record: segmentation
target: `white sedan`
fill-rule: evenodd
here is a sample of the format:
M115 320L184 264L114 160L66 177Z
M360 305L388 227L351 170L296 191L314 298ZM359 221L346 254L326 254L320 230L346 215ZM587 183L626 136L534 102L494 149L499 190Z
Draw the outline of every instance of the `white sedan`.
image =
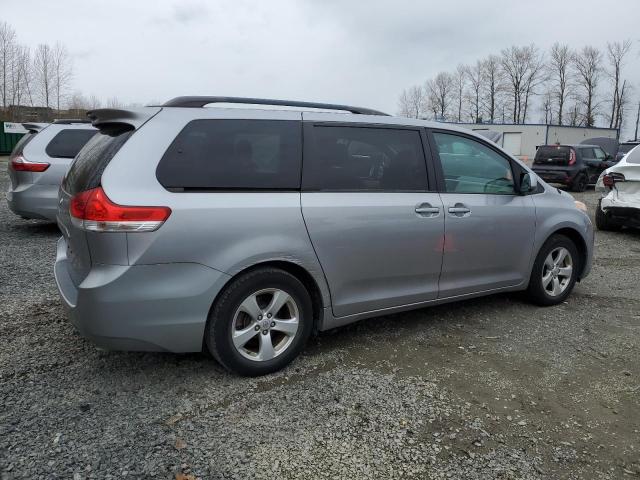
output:
M600 191L602 195L596 213L596 225L599 230L612 231L619 230L624 226L640 228L640 146L636 146L615 165L605 170L600 176L596 184L596 191Z

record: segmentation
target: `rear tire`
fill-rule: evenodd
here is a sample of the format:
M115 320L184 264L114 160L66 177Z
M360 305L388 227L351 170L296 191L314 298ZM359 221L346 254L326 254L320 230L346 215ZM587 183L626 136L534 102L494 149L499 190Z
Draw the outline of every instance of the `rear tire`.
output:
M232 280L220 295L210 312L205 332L205 342L210 353L228 370L243 376L258 376L274 372L283 368L296 358L305 345L312 331L313 323L313 309L310 295L301 281L291 274L278 268L266 267L252 270Z
M580 259L578 251L574 243L567 237L559 233L550 237L544 244L537 255L531 274L527 295L532 302L541 306L550 306L560 304L569 296L575 285L580 267Z
M583 192L586 190L588 183L588 179L586 175L587 174L581 173L575 178L571 186L571 190L575 192Z
M611 217L604 212L601 207L601 200L600 200L596 209L595 218L597 229L603 231L620 231L622 227L621 224L612 220Z

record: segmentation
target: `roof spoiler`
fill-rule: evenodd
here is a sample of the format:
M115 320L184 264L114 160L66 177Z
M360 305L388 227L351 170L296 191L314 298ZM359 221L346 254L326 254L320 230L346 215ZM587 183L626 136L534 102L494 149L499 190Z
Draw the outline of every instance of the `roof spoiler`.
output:
M355 114L369 115L388 116L388 114L372 109L345 105L322 103L300 101L278 100L257 98L235 97L211 96L180 96L172 99L163 104L162 107L177 107L198 108L210 104L219 103L257 105L281 106L346 111Z
M28 132L33 133L38 133L49 125L48 123L22 123L22 125Z
M131 126L135 129L137 129L162 110L160 107L144 107L145 108L119 109L105 108L88 111L87 116L93 126L99 129L115 124L126 124Z

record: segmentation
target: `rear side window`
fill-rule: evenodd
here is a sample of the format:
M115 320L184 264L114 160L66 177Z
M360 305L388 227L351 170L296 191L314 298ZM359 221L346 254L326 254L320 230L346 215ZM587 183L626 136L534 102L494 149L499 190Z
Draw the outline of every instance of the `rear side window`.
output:
M63 189L71 195L98 187L103 172L111 160L133 132L133 128L129 126L123 126L119 125L105 129L101 129L99 133L95 134L78 154L77 158L73 162L63 182Z
M13 149L9 157L12 158L22 154L23 150L28 143L36 136L36 133L29 132L21 137L16 144Z
M583 159L589 160L593 160L597 158L595 152L594 148L580 148L580 153Z
M299 190L300 184L301 160L302 156L301 121L261 120L234 120L202 119L189 122L173 141L161 159L156 172L157 179L167 189L180 191L209 190Z
M74 158L85 144L95 135L97 131L92 129L63 129L50 141L45 150L48 156L58 158Z
M305 138L305 144L309 143L305 151L305 160L303 178L303 189L313 191L427 191L427 171L420 133L414 130L402 129L342 126L313 126L311 139Z

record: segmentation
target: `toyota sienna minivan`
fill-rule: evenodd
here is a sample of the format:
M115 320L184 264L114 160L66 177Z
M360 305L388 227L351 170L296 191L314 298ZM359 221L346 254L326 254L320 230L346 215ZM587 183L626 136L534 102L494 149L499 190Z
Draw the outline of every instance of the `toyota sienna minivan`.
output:
M61 181L75 156L97 131L85 120L58 120L50 124L23 124L28 131L17 143L9 158L8 171L11 184L6 196L9 208L14 213L26 219L36 219L56 221L58 193Z
M98 132L78 154L60 188L57 218L63 237L58 241L55 275L61 296L79 333L109 349L193 352L208 349L223 366L241 375L261 375L280 369L296 358L311 334L366 318L499 292L524 291L538 305L555 305L565 300L579 280L590 272L594 231L583 203L539 180L530 169L492 143L470 131L443 124L389 116L373 110L339 105L221 97L179 97L159 106L128 110L100 109L88 113Z

